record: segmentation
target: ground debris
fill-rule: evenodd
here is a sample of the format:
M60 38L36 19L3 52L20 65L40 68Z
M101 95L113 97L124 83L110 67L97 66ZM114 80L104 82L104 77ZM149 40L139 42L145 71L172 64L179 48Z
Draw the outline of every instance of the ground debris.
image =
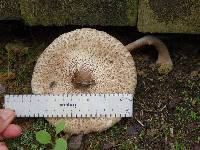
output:
M200 143L195 143L193 146L193 150L200 150Z
M103 144L102 148L103 150L107 150L112 148L116 145L115 144L114 142L107 141Z
M16 42L11 42L6 44L5 49L6 49L8 53L12 53L11 52L15 54L22 54L20 55L27 54L28 53L29 47L27 47L24 43L19 41L14 41Z
M176 109L177 105L182 101L182 98L180 97L176 98L175 98L169 101L169 103L167 105L168 110L172 111Z
M4 85L0 83L0 95L5 93L5 86Z
M200 70L198 71L192 71L191 73L191 77L196 77L200 78Z
M16 75L14 72L4 72L0 73L0 82L6 82L4 81L15 79Z
M159 130L158 129L150 128L152 129L147 129L147 134L146 132L147 136L152 137L153 137L159 134Z
M129 127L128 126L127 133L129 136L137 136L140 132L142 130L142 126L138 123L133 123L133 125Z

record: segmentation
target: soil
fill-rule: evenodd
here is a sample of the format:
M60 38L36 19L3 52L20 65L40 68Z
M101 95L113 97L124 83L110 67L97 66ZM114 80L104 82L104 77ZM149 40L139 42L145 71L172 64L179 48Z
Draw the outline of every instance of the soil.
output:
M104 132L100 133L95 133L84 135L80 149L175 149L179 150L186 149L200 149L200 43L200 35L170 34L153 34L164 42L169 49L174 65L173 70L167 74L160 74L155 65L157 54L153 47L145 47L132 52L133 57L135 61L138 75L138 82L134 99L134 118L124 118L116 125ZM54 27L29 27L19 23L8 22L0 24L0 77L6 77L1 79L0 82L5 88L7 94L22 94L31 93L31 89L30 82L33 69L38 57L49 44L60 34L82 27L78 26ZM24 133L21 138L6 141L7 145L12 149L18 149L22 148L27 149L49 149L46 147L39 145L32 134L28 134L42 126L41 124L46 123L45 119L17 118L14 122L22 126ZM145 35L146 34L140 33L135 29L128 27L92 27L101 30L103 30L117 38L125 45ZM6 50L6 44L13 42L24 43L25 47L29 47L26 52L17 50L17 54L12 50ZM11 79L4 74L8 72L12 74ZM0 95L0 103L2 104L4 95ZM37 122L42 122L39 126ZM47 130L53 130L51 127Z

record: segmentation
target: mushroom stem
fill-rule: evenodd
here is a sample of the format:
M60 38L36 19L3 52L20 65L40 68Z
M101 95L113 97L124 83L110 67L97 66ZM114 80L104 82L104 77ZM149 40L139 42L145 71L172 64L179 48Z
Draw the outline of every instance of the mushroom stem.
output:
M134 50L138 48L140 48L146 45L153 45L156 49L158 52L158 58L156 62L158 64L167 64L172 66L173 64L171 59L167 48L165 44L159 39L153 36L147 35L149 36L145 36L127 45L126 46L126 47L129 51Z
M86 88L90 87L90 86L95 84L95 81L93 80L91 72L87 70L76 70L72 78L72 82L76 88Z

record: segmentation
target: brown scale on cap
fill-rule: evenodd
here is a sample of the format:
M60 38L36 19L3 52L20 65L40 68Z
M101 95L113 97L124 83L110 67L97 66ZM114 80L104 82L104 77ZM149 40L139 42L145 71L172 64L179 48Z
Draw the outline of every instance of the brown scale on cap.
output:
M96 94L101 93L105 93L109 94L114 93L125 93L134 94L137 81L136 69L134 61L129 51L120 41L104 32L93 29L83 28L61 35L50 44L44 51L39 58L35 67L34 70L31 83L33 93L38 94L42 94L51 93L55 94L72 93L92 93ZM69 135L82 133L99 132L103 131L107 129L118 122L122 118L63 118L66 125L64 131ZM60 121L60 118L46 118L50 123L54 125ZM133 48L134 44L130 46Z
M95 85L95 82L92 76L92 75L91 71L87 70L83 70L83 69L81 70L76 70L73 75L72 77L72 81L71 81L75 88L81 88L85 89L83 88L88 88L93 85Z

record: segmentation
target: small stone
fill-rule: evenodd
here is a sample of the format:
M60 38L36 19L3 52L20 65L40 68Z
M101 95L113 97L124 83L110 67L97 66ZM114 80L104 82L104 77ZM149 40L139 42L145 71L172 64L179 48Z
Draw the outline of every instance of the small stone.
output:
M104 143L102 148L103 150L107 150L113 148L115 145L115 143L109 141L105 143Z
M170 101L168 105L167 104L168 109L173 110L176 108L176 102L172 100L173 101Z
M83 136L83 134L79 134L79 135L72 136L69 141L68 147L70 148L68 149L75 150L82 148L81 147Z

